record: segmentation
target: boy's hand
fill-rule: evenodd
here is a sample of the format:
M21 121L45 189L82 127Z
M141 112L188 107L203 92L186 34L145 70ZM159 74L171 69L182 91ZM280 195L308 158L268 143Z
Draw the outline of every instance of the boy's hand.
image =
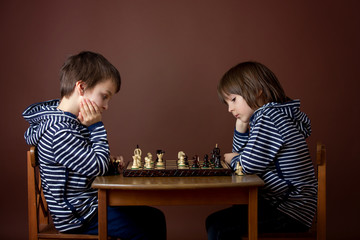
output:
M78 118L82 124L88 127L93 124L101 121L102 117L101 112L95 102L88 100L90 99L84 98L83 98L80 103L80 110Z
M236 130L241 133L246 133L249 127L249 123L248 122L244 122L239 119L237 119L236 122Z
M119 166L117 167L121 170L125 168L125 164L123 156L114 156L110 155L110 158L113 164Z
M234 157L240 155L237 153L228 153L224 154L224 159L230 166L231 161Z

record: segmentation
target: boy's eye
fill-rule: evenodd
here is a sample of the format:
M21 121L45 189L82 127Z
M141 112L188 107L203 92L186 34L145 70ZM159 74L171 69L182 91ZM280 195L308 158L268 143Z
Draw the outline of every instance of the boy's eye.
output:
M105 100L109 97L107 95L103 95L103 100Z
M235 97L230 100L233 102L235 102L236 98L237 97Z

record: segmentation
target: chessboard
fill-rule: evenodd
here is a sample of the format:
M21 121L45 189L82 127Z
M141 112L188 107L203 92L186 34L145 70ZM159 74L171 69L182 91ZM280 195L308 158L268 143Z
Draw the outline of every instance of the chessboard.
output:
M165 160L163 167L158 167L154 166L153 168L146 169L143 164L137 169L132 169L133 162L129 162L127 166L123 171L123 176L128 177L183 177L206 176L227 176L232 175L233 171L227 163L223 161L220 162L220 166L216 167L211 163L207 166L204 167L204 162L199 160L198 167L193 167L194 160L189 160L189 163L182 167L178 167L178 160Z
M214 149L211 151L210 158L206 153L201 161L199 156L195 155L192 160L188 160L187 155L182 151L178 151L178 160L164 160L165 151L161 150L157 150L156 153L157 158L153 160L153 156L149 151L144 159L142 159L142 151L138 145L134 151L133 160L126 165L123 171L123 177L180 177L203 176L225 176L232 175L233 172L231 168L226 162L221 160L220 150L216 144Z

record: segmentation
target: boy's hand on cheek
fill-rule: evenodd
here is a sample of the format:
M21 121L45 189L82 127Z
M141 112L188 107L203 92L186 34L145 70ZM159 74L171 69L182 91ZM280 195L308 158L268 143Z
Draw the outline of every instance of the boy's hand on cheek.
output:
M89 126L93 124L101 121L102 117L101 112L96 104L96 103L93 102L86 98L83 98L80 103L80 110L78 118L82 124L88 127Z
M247 122L245 122L239 119L237 119L236 122L236 130L241 133L243 133L247 132L249 127L249 123Z

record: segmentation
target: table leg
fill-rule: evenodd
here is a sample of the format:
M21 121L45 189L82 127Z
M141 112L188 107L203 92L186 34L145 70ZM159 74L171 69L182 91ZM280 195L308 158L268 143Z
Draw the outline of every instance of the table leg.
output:
M249 195L248 214L248 236L249 240L254 240L258 239L258 189L255 187L249 189Z
M98 228L99 240L106 240L107 238L107 191L104 189L99 189L98 192Z

